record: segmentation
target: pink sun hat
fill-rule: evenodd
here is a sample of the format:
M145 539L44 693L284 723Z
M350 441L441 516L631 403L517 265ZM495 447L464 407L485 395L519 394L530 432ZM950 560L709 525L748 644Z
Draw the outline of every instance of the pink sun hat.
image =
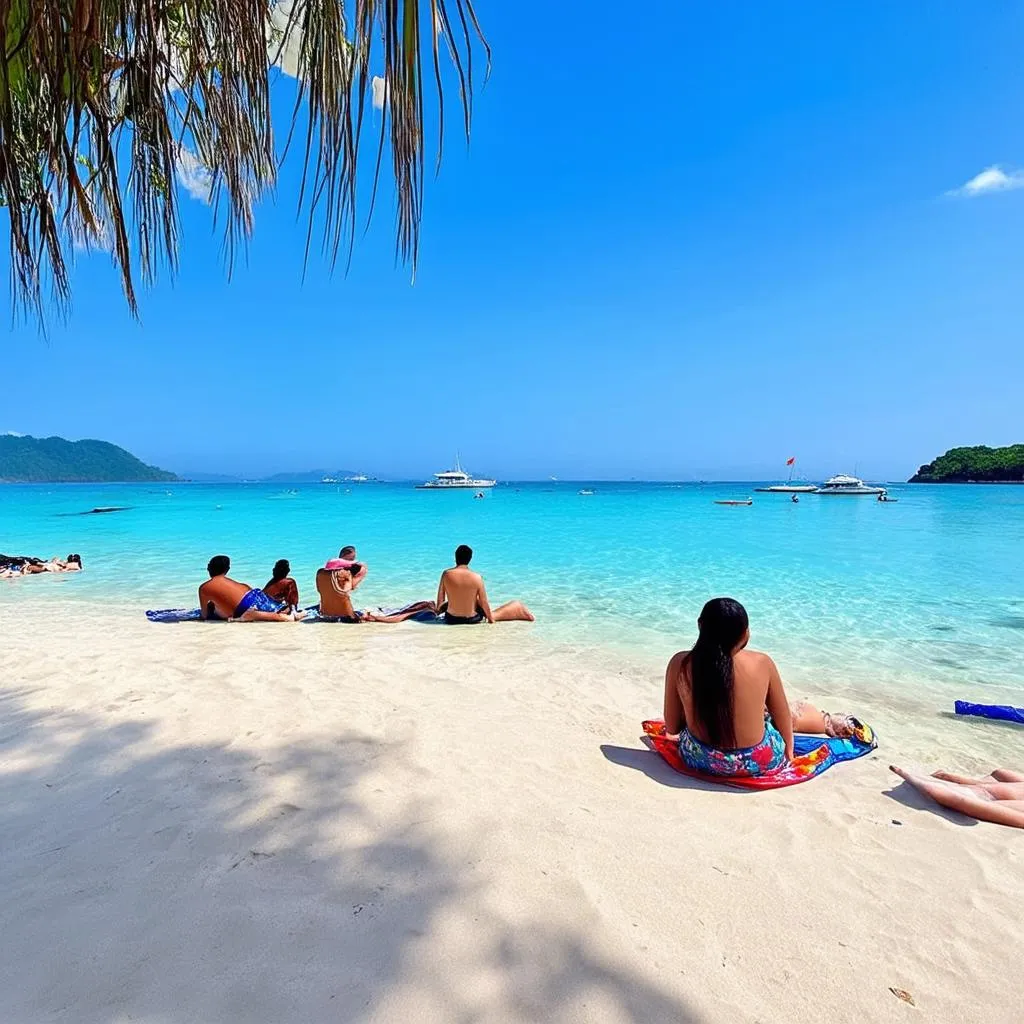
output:
M349 569L354 565L358 564L354 560L338 558L333 558L326 561L324 568L329 571L334 571L342 569Z

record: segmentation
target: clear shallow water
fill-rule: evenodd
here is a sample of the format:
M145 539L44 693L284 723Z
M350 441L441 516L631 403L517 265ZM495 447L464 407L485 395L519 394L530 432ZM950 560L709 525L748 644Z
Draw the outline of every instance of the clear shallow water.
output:
M361 592L366 604L391 604L434 595L438 575L459 542L472 544L494 603L521 596L539 616L533 635L571 651L604 647L653 671L693 637L696 614L707 597L727 594L743 601L751 615L754 645L773 653L787 674L806 686L843 684L893 698L946 702L955 696L1024 704L1024 486L903 486L890 489L900 502L883 506L870 498L802 496L797 506L785 495L756 495L753 507L714 506L714 498L746 497L752 485L593 484L593 497L578 496L579 483L502 485L480 502L469 493L421 492L408 485L305 486L229 485L0 486L0 550L18 554L82 554L86 570L81 576L0 581L0 606L11 606L48 586L55 597L139 608L192 606L209 556L223 551L233 558L232 576L263 586L277 557L289 557L304 600L314 601L313 570L346 543L354 543L372 571ZM130 505L123 513L80 515L95 506Z

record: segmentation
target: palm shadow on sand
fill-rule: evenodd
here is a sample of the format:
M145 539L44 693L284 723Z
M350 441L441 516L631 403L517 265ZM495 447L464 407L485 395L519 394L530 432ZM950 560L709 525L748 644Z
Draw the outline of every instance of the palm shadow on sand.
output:
M586 1007L601 1006L618 1020L699 1022L695 1013L674 995L596 947L583 928L501 918L487 902L488 867L435 824L442 811L418 794L412 765L403 792L383 792L374 762L404 757L401 745L353 732L320 742L262 745L240 734L227 743L172 746L161 740L159 715L126 720L123 707L114 722L100 709L28 708L25 692L7 689L0 692L0 880L4 897L0 916L6 980L0 991L0 1021L100 1024L140 1019L168 1024L267 1024L406 1019L412 1002L417 1020L588 1020ZM453 920L467 922L473 938L455 966L438 962L433 940Z

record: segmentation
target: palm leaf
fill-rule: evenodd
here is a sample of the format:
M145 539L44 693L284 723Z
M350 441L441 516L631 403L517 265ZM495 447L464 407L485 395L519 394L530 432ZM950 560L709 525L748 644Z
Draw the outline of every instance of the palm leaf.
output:
M162 268L174 273L178 259L178 183L210 202L223 227L228 270L253 229L255 204L274 186L287 145L277 150L271 106L271 82L277 69L297 79L297 100L284 138L301 141L303 172L298 203L308 216L307 257L316 235L330 263L351 249L357 223L357 171L362 163L374 168L366 215L372 212L388 148L396 203L398 256L416 267L422 207L426 99L432 93L438 107L438 162L444 130L444 96L450 84L457 88L469 136L475 49L491 55L469 0L0 0L0 22L6 31L0 59L0 202L8 211L13 302L43 320L43 297L49 293L64 312L71 301L67 247L99 247L111 253L130 309L137 314L136 280L151 284ZM359 156L368 100L382 110L375 159ZM425 32L432 68L428 87L423 74ZM444 64L439 43L452 59Z

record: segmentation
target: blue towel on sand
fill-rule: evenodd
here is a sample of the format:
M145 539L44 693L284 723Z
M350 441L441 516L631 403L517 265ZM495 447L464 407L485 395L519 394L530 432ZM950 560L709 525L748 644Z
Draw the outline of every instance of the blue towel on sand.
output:
M202 621L200 609L181 609L147 610L145 614L149 621L159 623L173 623L195 621Z
M987 718L1024 724L1024 708L1018 708L1010 706L976 704L957 700L955 704L955 713L959 715L983 717Z

